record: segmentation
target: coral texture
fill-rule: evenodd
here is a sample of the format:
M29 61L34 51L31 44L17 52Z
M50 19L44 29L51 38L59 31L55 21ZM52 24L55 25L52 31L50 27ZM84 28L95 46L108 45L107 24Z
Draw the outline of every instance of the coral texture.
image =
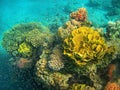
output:
M36 64L37 71L36 74L39 80L40 81L44 83L46 85L50 87L52 86L57 87L58 87L62 90L63 89L69 88L67 87L69 86L67 82L68 82L68 81L71 76L70 74L62 74L58 72L53 72L53 73L49 71L49 69L47 67L47 60L44 58L43 58L39 60Z
M95 90L95 88L87 85L85 84L81 84L75 83L71 86L70 90Z
M2 45L8 52L14 56L17 56L18 55L18 51L19 45L25 41L27 36L25 36L29 34L26 33L30 33L32 30L36 30L34 31L38 30L42 31L42 34L41 33L39 34L42 35L42 36L40 36L39 37L41 38L43 36L43 32L44 32L44 39L45 37L44 42L50 41L48 42L51 42L51 37L48 37L52 35L51 34L46 32L50 31L48 30L49 29L45 27L39 23L35 22L30 22L32 23L25 23L16 25L11 29L5 33L3 38ZM38 36L33 35L35 37L30 37L29 35L28 42L29 40L29 39L33 38L37 38ZM43 40L39 39L40 40L42 41L37 42L39 41L36 42L40 43L38 42L43 42ZM45 45L47 44L41 43ZM30 35L32 36L31 33ZM40 44L36 44L39 45L40 45Z
M116 55L119 59L120 57L120 21L112 22L111 20L109 23L108 21L108 26L107 26L105 35L106 39L110 42L107 44L111 45L111 44L116 46Z
M61 51L57 48L55 47L52 52L53 52L50 56L50 61L48 61L48 64L49 68L55 71L59 71L60 69L64 68L64 64L62 58Z
M105 42L104 38L101 37L99 33L91 28L87 27L80 27L80 28L73 30L71 36L70 36L64 40L64 54L68 56L72 59L76 61L75 62L79 65L85 65L89 62L96 63L102 62L103 58L105 58L111 55L111 57L113 53L114 55L114 48L110 47L109 48Z
M78 21L85 21L87 18L87 12L86 8L82 8L78 9L78 11L74 12L73 11L70 15L70 17Z
M42 32L41 30L37 29L33 29L33 30L27 33L26 36L26 41L32 44L33 47L46 46L47 46L48 42L51 42L52 38L51 36L53 35L48 31L46 31Z
M30 56L32 53L32 49L30 45L24 42L20 44L18 48L18 53L22 54L22 56Z

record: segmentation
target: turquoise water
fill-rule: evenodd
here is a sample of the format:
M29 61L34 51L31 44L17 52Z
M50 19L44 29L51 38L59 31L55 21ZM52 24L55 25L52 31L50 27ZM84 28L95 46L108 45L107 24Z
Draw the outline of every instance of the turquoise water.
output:
M109 13L112 12L112 8L114 8L116 7L111 5L111 0L2 0L0 2L0 41L1 41L3 37L3 33L4 33L10 29L16 24L22 23L33 22L40 22L51 30L51 32L56 32L58 28L59 27L63 25L68 19L69 21L69 14L74 11L75 11L79 8L83 7L87 9L88 11L88 20L92 21L95 27L101 27L105 28L106 24L107 26L108 21L114 21L119 20L119 14ZM42 87L42 86L36 84L34 80L33 81L33 76L35 76L31 74L29 75L19 70L17 71L13 71L16 70L15 68L11 66L10 60L9 60L11 56L7 53L7 51L0 45L0 90L43 90ZM21 72L21 75L17 75L17 72ZM117 11L120 13L120 10ZM51 27L54 26L54 28ZM30 73L32 72L27 72Z

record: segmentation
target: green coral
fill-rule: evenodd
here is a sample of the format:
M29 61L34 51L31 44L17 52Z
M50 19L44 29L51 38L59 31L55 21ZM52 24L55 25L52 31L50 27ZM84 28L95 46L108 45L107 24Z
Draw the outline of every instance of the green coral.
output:
M111 59L115 51L114 47L108 47L108 46L105 42L104 38L101 37L99 33L91 28L87 27L81 27L72 31L71 35L64 40L64 46L63 44L64 50L64 54L68 56L72 59L74 60L77 65L82 66L86 65L90 63L95 63L101 65L101 62L109 61L110 64L110 60L108 60L107 57L111 57ZM104 60L102 59L107 59L107 60L102 61Z
M32 52L32 49L30 45L24 42L20 44L18 49L18 53L22 54L22 56L31 56Z

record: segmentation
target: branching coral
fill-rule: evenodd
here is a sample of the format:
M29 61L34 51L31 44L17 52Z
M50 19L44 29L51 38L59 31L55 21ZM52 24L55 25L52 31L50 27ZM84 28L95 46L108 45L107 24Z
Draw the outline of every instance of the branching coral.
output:
M112 47L108 47L106 43L105 42L104 38L101 37L99 33L91 28L87 27L80 27L80 28L73 30L71 36L70 36L64 40L64 54L68 56L72 59L75 60L76 63L81 66L81 65L85 65L89 63L95 63L99 64L98 63L103 61L103 57L104 58L112 56L113 53L114 55L114 48Z

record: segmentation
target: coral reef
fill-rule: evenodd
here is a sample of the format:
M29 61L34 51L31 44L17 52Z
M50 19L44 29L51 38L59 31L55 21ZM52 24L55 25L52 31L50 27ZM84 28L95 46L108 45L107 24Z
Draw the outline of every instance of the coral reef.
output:
M75 60L76 63L81 66L84 65L85 65L92 62L93 63L100 64L98 63L105 62L107 60L108 62L111 61L106 59L104 61L103 58L110 57L111 55L111 59L113 54L114 54L114 48L112 47L108 47L106 43L105 42L104 38L101 37L99 33L91 28L87 27L80 27L80 28L73 30L71 36L70 36L64 40L64 54L68 56L72 59Z
M63 74L62 74L58 72L51 72L47 67L47 59L45 58L41 58L38 62L37 60L36 66L37 70L36 74L38 78L39 79L37 80L42 82L50 88L50 87L55 86L53 87L58 88L58 86L61 90L66 89L68 88L69 84L67 83L69 79L71 76L70 74L65 74L67 75Z
M46 47L48 45L48 41L49 43L51 42L52 44L52 38L53 34L48 31L50 30L41 24L36 22L32 22L30 23L25 23L16 25L11 29L5 33L3 38L2 45L12 56L19 56L18 48L19 49L20 49L20 45L21 46L23 42L25 42L29 44L33 44L32 48L33 47L36 46L36 47L40 46L38 45Z
M103 32L100 28L98 29L93 26L93 28L91 22L87 20L87 10L84 8L80 8L79 10L71 13L69 21L66 22L63 26L59 28L57 33L53 34L49 29L41 24L36 22L32 23L19 24L14 27L5 33L3 39L2 44L5 49L10 53L12 57L11 61L17 69L27 76L28 71L30 75L30 76L35 83L37 84L39 88L42 86L47 88L44 90L103 90L104 87L105 89L106 90L114 90L112 89L118 90L120 89L120 85L119 87L120 82L119 78L120 78L119 72L120 72L118 68L119 66L120 52L119 46L120 48L120 21L114 22L109 22L109 24L106 30L108 32ZM52 27L51 25L51 27L54 32L54 28L55 28L59 27L55 23ZM105 87L102 85L106 85ZM114 62L115 64L112 63Z
M65 23L63 27L60 27L58 28L58 36L60 36L61 39L64 39L67 37L71 34L72 30L76 29L82 26L91 26L92 24L90 21L87 20L87 12L85 8L80 8L79 10L70 14L71 17L70 17L70 20ZM79 13L82 14L82 16L81 15L80 16L78 15L78 16L76 16L77 13ZM79 20L79 17L81 20ZM78 19L76 19L77 17ZM79 12L79 11L81 11ZM75 14L75 15L74 15ZM73 16L74 16L74 17ZM83 20L82 20L83 19Z
M82 8L78 9L78 11L74 12L73 11L70 15L70 17L78 21L85 21L87 18L87 12L86 8Z

